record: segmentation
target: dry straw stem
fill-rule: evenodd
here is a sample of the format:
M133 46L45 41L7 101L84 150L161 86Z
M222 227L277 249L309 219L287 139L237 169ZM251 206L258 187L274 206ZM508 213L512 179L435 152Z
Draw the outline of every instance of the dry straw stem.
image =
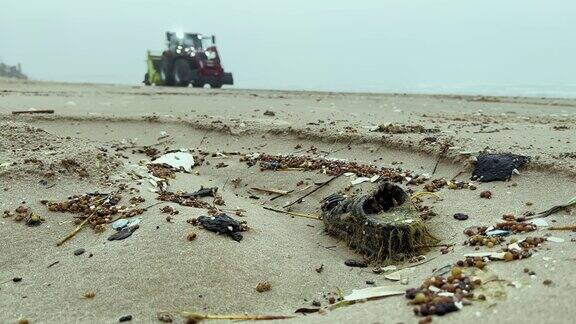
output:
M190 321L213 320L244 320L242 321L251 320L255 321L260 320L273 320L294 318L296 316L288 315L290 316L282 315L219 315L207 314L191 312L186 312L186 311L182 313L185 318Z
M313 219L320 220L320 217L316 216L317 215L312 215L301 213L294 212L282 210L283 209L278 209L274 207L268 206L263 206L264 209L270 210L275 212L282 213L294 216L300 217Z

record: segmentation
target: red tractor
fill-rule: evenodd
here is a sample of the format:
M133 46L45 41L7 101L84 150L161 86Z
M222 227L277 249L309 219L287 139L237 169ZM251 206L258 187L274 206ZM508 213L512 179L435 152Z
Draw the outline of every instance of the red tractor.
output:
M146 85L154 84L172 86L181 86L185 87L191 84L195 87L204 87L207 83L213 88L220 88L225 84L233 85L232 73L224 72L221 62L219 54L215 45L215 36L205 36L195 33L183 33L167 32L166 35L168 47L161 55L153 55L148 52L148 71L145 76L144 81Z

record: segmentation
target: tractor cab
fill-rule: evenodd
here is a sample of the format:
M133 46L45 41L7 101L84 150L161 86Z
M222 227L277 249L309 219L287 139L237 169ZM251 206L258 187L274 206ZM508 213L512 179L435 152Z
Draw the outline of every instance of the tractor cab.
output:
M149 54L149 70L145 77L144 83L150 83L161 84L171 86L181 86L185 87L191 84L195 87L202 87L207 84L214 88L219 88L226 84L233 84L232 74L228 72L224 72L219 53L215 45L215 36L207 36L197 33L166 32L166 37L167 47L160 56L154 56Z
M186 49L198 51L202 51L215 46L215 36L206 36L196 33L189 33L167 32L166 35L168 48L172 51L176 52L179 48L182 51Z

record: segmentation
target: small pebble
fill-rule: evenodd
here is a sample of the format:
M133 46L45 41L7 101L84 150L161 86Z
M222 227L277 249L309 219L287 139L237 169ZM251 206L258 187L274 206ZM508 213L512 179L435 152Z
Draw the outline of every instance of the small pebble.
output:
M81 248L78 249L74 251L74 255L76 256L83 255L81 254L85 253L85 249Z
M126 315L121 317L120 316L119 322L124 322L131 321L132 319L132 315Z
M489 191L483 191L480 193L480 197L486 199L490 199L492 195L493 194Z
M335 302L336 301L334 296L330 295L328 299L329 304L334 304Z
M553 285L552 284L553 282L551 281L553 280L547 279L543 281L543 284L547 286Z
M504 260L507 262L514 260L514 255L510 252L506 252L504 255Z
M423 292L422 294L421 292L416 294L414 300L413 298L413 303L416 304L422 304L426 302L426 297Z
M256 291L260 292L260 293L268 291L272 290L271 289L271 285L268 281L264 281L259 283L258 284L256 287Z
M20 277L15 277L11 280L14 282L18 282L22 281L22 278Z
M463 220L467 220L469 217L468 215L461 213L457 213L452 216L455 218L455 219L463 221Z
M162 312L157 314L157 319L161 322L169 323L173 322L173 318L171 314L167 313L164 313Z
M459 267L456 266L452 268L451 273L454 278L460 278L460 277L462 274L462 269Z
M320 302L315 300L315 301L312 302L312 306L319 307L321 307L321 303Z

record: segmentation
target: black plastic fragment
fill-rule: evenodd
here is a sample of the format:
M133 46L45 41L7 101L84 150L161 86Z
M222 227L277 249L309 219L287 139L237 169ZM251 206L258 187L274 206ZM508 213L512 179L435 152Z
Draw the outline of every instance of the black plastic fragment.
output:
M500 181L506 181L510 180L514 169L519 169L531 159L529 157L508 153L504 154L480 154L477 158L476 165L472 175L472 180L477 180L481 182Z
M243 238L241 232L246 230L245 222L240 222L232 218L225 214L221 214L214 217L202 216L197 218L198 222L202 225L202 227L208 230L216 233L229 235L234 241L240 242Z
M344 262L346 266L353 267L359 267L364 268L368 266L368 264L366 260L361 260L349 259Z
M122 240L131 236L132 234L138 227L124 227L124 228L108 237L109 242L110 241L117 240Z
M201 187L201 189L195 192L191 193L186 193L179 195L182 197L186 198L190 198L195 197L193 198L204 197L214 197L218 190L218 187L206 188Z

